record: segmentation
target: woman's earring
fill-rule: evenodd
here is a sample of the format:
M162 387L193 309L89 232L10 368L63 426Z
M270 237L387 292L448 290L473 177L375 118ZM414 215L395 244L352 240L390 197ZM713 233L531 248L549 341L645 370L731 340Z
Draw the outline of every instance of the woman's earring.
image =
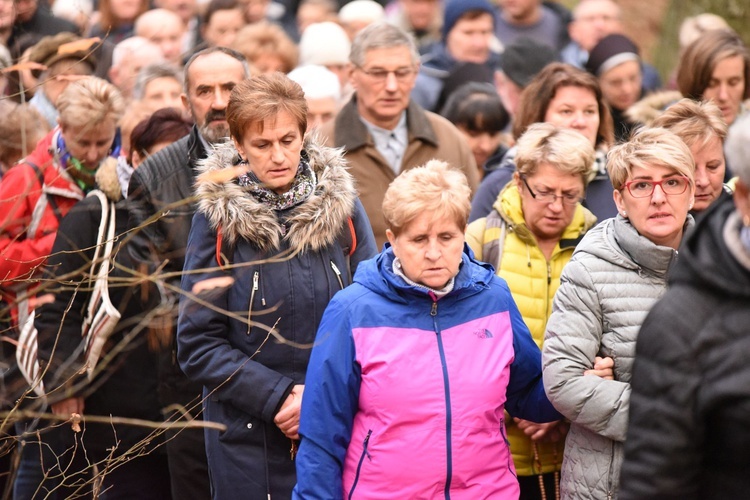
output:
M622 211L621 213L622 217L627 217L627 215L626 211Z

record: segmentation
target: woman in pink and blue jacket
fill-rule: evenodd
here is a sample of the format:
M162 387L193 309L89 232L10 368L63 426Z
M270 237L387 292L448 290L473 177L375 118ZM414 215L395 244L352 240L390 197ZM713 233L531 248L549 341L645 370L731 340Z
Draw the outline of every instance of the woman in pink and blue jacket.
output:
M561 419L543 392L539 351L521 317L504 280L496 276L491 266L477 262L464 244L464 233L470 209L468 184L463 174L435 160L399 176L390 186L383 204L390 245L377 258L361 263L351 286L337 294L330 302L320 323L307 374L299 432L302 438L297 461L298 483L294 491L295 498L357 498L380 499L407 498L518 498L519 490L503 424L504 408L512 415L540 423Z

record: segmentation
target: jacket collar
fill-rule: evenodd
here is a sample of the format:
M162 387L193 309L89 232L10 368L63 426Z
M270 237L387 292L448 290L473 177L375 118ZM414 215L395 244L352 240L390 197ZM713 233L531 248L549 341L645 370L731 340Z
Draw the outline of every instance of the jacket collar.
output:
M426 287L412 285L396 274L393 269L394 254L390 243L386 243L384 249L377 257L360 263L354 280L374 292L393 300L407 304L412 296L428 297L430 293ZM464 244L461 264L458 273L455 277L453 290L444 297L452 297L460 294L465 296L488 288L494 276L494 269L488 264L477 261L468 245Z
M236 175L230 173L227 180L219 171L237 166L240 160L232 142L217 145L207 158L198 162L197 169L196 195L198 199L198 211L205 214L213 229L222 228L223 235L231 245L241 240L246 240L263 252L279 250L283 239L293 251L318 251L335 242L347 219L353 213L356 196L353 179L346 169L346 163L340 150L319 145L317 136L305 140L304 148L307 153L310 166L316 174L318 181L315 191L305 202L290 209L283 214L289 229L284 234L277 212L268 206L259 202L245 189L236 182Z
M191 168L191 174L195 177L197 168L198 162L208 157L209 156L209 152L204 145L199 132L197 125L194 124L189 134L187 146L188 148L188 164Z
M335 147L343 147L350 152L366 146L374 147L374 143L366 127L360 118L357 108L356 93L339 113L335 125ZM438 139L424 109L411 99L407 108L407 128L410 142L417 140L428 143L436 147L438 146Z
M644 268L659 276L666 275L673 261L677 256L677 251L668 247L657 245L647 238L639 234L629 220L618 214L612 221L612 235L617 245L628 258L640 268ZM684 227L685 232L694 225L694 218L689 214Z

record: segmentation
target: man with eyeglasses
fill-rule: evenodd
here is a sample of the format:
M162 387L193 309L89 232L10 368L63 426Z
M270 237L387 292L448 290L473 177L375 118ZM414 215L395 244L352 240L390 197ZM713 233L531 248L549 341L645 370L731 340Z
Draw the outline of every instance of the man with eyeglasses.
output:
M355 90L353 97L340 111L335 121L327 123L320 131L329 146L342 147L351 166L351 172L356 180L360 198L370 219L378 245L382 247L386 240L385 225L381 211L382 201L389 184L401 172L422 165L431 159L440 159L465 172L472 190L478 185L478 170L469 146L456 128L447 120L423 109L410 98L419 66L419 56L413 40L401 29L385 23L375 23L362 30L353 41L350 57L350 80Z

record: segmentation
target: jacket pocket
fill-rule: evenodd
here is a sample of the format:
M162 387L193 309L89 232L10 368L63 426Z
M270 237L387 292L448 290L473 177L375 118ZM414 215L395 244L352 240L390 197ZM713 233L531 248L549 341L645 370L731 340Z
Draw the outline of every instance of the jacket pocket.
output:
M365 457L371 459L368 451L368 447L369 441L373 430L369 429L367 434L364 440L362 453L358 462L357 468L353 482L350 491L348 495L348 499L351 500L352 499L358 482L360 477L361 471Z

